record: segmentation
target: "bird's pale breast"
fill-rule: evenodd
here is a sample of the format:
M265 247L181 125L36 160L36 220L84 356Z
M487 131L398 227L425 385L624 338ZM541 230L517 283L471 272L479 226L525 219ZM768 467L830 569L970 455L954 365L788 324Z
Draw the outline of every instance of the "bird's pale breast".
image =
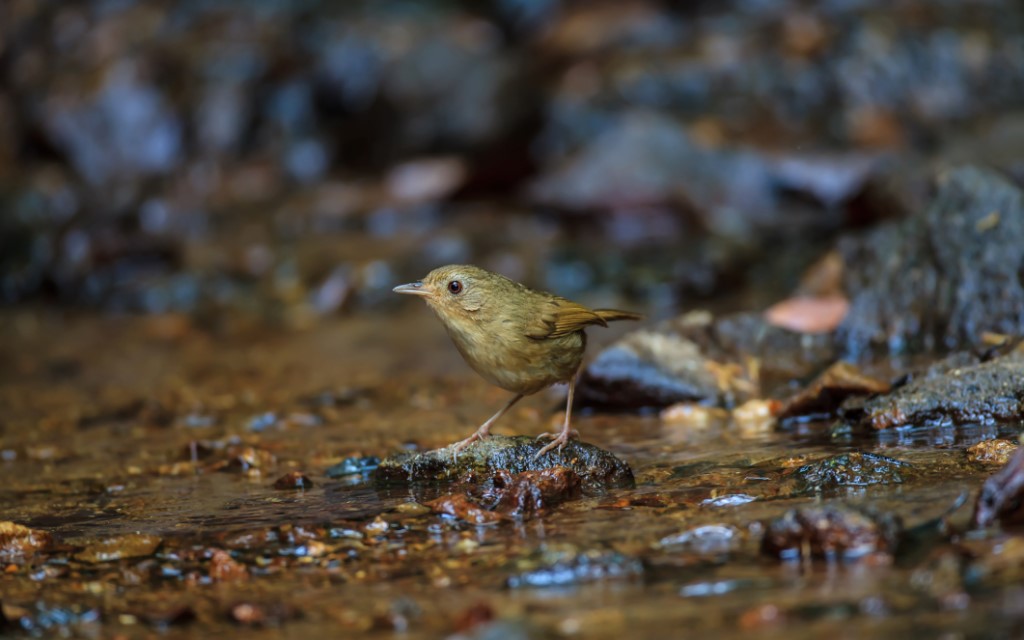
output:
M456 324L446 322L445 326L455 345L469 365L479 374L494 385L516 393L531 394L556 383L568 381L577 371L582 361L586 340L585 334L581 330L555 339L536 339L528 337L520 331L506 326L502 330L484 325L476 330L467 331ZM504 319L506 324L512 320Z

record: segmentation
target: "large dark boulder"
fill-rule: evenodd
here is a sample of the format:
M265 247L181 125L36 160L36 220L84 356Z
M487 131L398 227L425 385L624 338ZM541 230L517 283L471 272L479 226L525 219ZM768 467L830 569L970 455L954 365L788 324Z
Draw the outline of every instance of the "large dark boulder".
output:
M995 172L967 165L947 172L938 178L938 192L923 213L894 224L881 226L862 236L845 238L838 245L844 261L844 285L852 305L836 336L841 348L854 357L877 348L897 353L943 351L977 344L985 332L1018 335L1024 334L1024 209L1020 190Z

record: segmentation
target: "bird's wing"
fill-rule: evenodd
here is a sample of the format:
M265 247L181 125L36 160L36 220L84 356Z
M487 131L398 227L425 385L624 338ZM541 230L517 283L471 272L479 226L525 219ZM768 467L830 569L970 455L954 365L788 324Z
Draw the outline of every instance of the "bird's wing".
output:
M589 325L598 325L607 326L606 321L593 311L577 303L554 296L551 300L545 302L541 307L540 313L530 321L526 329L526 336L535 339L546 339L562 337L580 330Z

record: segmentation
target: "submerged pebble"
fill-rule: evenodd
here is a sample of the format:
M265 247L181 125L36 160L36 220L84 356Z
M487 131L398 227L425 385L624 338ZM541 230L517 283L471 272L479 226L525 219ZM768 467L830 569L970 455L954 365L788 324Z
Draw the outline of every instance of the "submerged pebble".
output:
M139 534L127 534L127 535L108 538L96 541L89 544L81 551L75 554L75 558L80 561L90 563L110 562L130 558L147 557L153 555L162 542L161 538L155 535Z
M807 561L814 559L856 561L875 555L890 559L895 552L902 526L901 520L896 516L870 514L844 506L828 505L820 507L807 507L792 510L768 523L761 547L763 552L785 561Z
M331 466L326 469L325 475L330 478L335 479L350 475L367 474L375 470L380 465L380 458L373 456L367 456L363 457L350 457L337 464Z
M1020 445L1005 439L993 439L983 441L968 447L965 451L968 460L974 463L990 465L1005 465L1010 459Z
M273 485L275 489L284 490L305 490L313 488L314 484L306 475L299 471L291 471L277 479Z
M0 559L9 560L13 558L30 555L49 546L52 542L52 536L47 532L32 529L10 521L2 521L0 525Z
M670 548L674 550L685 550L700 554L716 554L729 552L737 546L740 535L739 530L732 526L721 524L703 525L664 537L659 542L659 546Z
M911 464L893 458L877 454L858 452L850 452L829 457L825 459L806 464L795 469L794 475L804 482L806 491L820 492L841 487L859 487L880 484L898 484L904 482L904 478L912 468Z
M594 549L584 550L570 544L552 545L546 546L527 556L513 562L511 568L513 572L507 579L506 583L510 588L567 586L592 582L602 582L612 580L626 580L638 578L643 574L643 564L637 559L615 551Z

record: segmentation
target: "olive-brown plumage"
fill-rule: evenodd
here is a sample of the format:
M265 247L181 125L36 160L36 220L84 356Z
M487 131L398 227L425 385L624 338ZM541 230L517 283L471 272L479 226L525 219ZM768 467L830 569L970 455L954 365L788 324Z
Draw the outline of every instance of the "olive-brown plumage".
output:
M640 314L608 309L592 310L579 304L546 292L534 291L505 277L471 265L450 265L434 269L421 281L395 287L395 292L422 296L441 321L461 355L474 370L491 383L516 394L508 404L479 428L474 434L454 445L456 452L488 435L490 427L518 400L556 383L569 382L569 391L563 429L537 455L541 455L567 442L571 431L570 420L576 373L581 365L586 344L585 328L590 325L607 326L608 321L641 319Z

